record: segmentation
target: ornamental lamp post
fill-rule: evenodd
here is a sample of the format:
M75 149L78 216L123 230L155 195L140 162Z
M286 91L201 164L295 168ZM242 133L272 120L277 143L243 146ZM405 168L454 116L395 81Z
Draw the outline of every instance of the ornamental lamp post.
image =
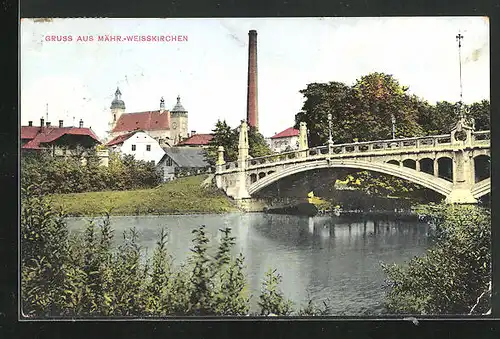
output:
M391 114L392 128L392 139L395 139L395 129L396 119L394 114Z
M328 117L328 124L329 134L328 145L329 153L332 153L333 144L332 133L332 115L330 112L327 117Z

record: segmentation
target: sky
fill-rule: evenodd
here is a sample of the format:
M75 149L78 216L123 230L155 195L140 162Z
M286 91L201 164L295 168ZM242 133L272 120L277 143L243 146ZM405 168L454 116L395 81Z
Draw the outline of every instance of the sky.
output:
M365 18L274 18L180 19L112 19L105 18L53 19L48 22L22 18L20 47L21 59L21 124L26 126L30 119L36 126L48 110L49 121L55 126L60 119L68 126L81 119L104 139L111 115L110 108L116 88L120 86L127 113L159 109L160 100L163 96L167 109L172 109L179 94L189 116L189 132L210 133L218 119L225 120L234 128L246 117L248 50L248 30L257 29L259 130L267 138L293 125L295 114L301 110L305 98L299 93L308 83L338 81L351 85L362 76L376 71L391 74L412 93L432 103L443 100L455 102L459 100L460 89L458 44L455 37L460 32L464 37L461 50L462 64L463 102L468 103L490 98L489 20L485 17L413 17ZM188 41L140 42L98 41L98 37L106 35L124 36L139 35L186 36ZM71 36L72 41L46 41L52 36ZM93 37L93 41L77 41L78 36Z

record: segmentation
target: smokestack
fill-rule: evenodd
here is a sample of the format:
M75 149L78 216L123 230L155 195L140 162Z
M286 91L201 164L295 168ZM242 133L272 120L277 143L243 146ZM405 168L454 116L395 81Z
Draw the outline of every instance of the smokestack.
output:
M194 131L193 129L191 132L191 135L195 135L196 133L195 129Z
M40 127L43 128L44 127L44 123L45 121L42 117L40 120Z
M84 120L80 119L79 124L79 128L83 128L83 121Z
M28 121L28 126L33 126L33 121Z
M46 127L50 127L51 123L47 121L46 123Z
M248 69L248 76L247 99L247 121L249 126L252 126L258 129L258 93L257 88L258 84L257 69L257 30L250 30L248 34L249 34L249 46Z
M59 120L59 127L62 128L63 126L63 120Z

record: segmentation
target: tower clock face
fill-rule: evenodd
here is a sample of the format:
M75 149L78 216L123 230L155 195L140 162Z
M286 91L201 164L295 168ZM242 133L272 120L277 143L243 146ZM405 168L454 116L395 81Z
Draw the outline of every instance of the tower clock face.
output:
M174 122L172 124L173 129L176 129L177 128L177 124L178 123Z

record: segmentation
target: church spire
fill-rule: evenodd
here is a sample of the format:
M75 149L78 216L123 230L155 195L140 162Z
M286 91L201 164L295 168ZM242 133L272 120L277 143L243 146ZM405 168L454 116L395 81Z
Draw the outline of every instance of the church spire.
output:
M110 108L113 109L117 108L125 110L125 104L121 97L122 94L119 88L118 86L115 92L115 96L114 100L113 100Z
M160 100L160 112L163 112L165 109L165 101L163 97L163 95Z
M172 108L172 112L187 112L183 106L182 107L180 95L178 95L177 98L177 102L173 109Z

